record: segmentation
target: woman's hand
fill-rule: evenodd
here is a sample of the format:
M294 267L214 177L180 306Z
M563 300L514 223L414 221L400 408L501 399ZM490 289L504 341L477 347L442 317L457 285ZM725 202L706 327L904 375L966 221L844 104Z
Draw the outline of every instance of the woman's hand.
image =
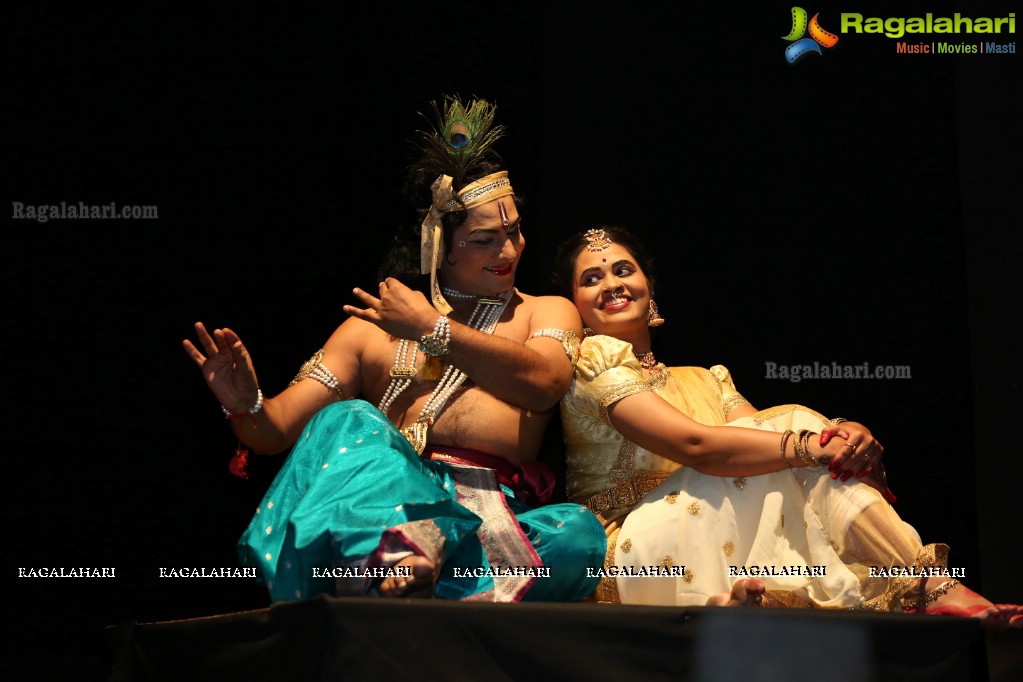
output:
M884 449L867 428L861 424L848 421L826 427L820 435L820 446L826 446L832 438L837 437L844 439L843 450L831 462L829 466L833 478L840 478L844 481L853 476L865 477L871 468L880 464Z
M379 284L379 299L360 289L354 289L353 293L366 308L361 309L351 305L343 306L344 312L358 318L372 323L396 338L415 340L428 333L433 329L439 315L437 311L422 293L411 289L395 278L388 278Z
M200 343L206 354L201 353L190 340L183 340L183 346L187 354L199 367L207 384L224 408L233 414L244 414L258 402L258 381L249 355L239 337L230 329L214 329L212 337L201 322L196 322L195 329Z
M832 478L845 481L852 477L863 478L865 482L879 490L888 502L893 503L896 498L888 487L886 473L881 460L885 449L864 425L854 422L845 421L825 428L820 435L820 446L825 447L837 437L844 440L839 453L833 457L829 465Z

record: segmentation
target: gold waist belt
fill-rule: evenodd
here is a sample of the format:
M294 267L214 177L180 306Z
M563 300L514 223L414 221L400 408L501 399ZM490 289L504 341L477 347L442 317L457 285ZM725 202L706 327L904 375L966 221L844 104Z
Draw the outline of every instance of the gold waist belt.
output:
M669 474L653 474L648 478L626 482L604 491L595 494L583 500L582 504L594 512L601 512L637 504L646 494L658 486L667 478Z

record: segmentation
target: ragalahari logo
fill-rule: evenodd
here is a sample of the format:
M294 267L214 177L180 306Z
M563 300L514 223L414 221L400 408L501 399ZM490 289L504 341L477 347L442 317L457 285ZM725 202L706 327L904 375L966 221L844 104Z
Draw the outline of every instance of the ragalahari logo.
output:
M785 57L790 64L794 64L807 55L813 53L822 55L821 47L832 48L838 43L838 36L822 28L818 22L819 13L815 15L807 22L807 11L800 7L792 7L792 27L790 33L786 36L782 36L784 40L791 41L785 50ZM803 37L808 32L810 37Z

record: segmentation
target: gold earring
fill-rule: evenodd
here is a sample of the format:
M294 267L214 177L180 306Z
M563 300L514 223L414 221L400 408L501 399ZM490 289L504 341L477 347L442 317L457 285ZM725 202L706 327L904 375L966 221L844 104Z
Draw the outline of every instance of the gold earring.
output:
M651 298L649 306L648 319L648 327L658 327L664 324L665 320L660 315L655 301Z

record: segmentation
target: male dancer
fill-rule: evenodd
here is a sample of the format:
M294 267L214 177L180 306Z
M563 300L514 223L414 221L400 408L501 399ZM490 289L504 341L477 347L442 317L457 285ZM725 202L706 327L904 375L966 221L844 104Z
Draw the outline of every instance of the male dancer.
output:
M494 107L486 102L447 98L436 110L436 126L419 134L420 159L410 168L414 186L428 187L432 201L420 228L419 271L429 275L429 297L390 276L382 281L376 293L354 289L359 304L343 308L350 315L279 396L264 399L250 358L238 335L226 327L209 334L201 322L195 325L202 351L186 339L184 347L221 403L239 439L258 453L277 453L293 448L239 545L243 563L259 566L274 600L304 598L319 593L435 594L443 598L576 600L588 597L597 582L584 569L602 565L605 540L602 526L587 509L574 505L543 505L553 489L552 475L536 460L546 426L571 381L581 323L573 304L559 297L533 297L515 290L514 275L525 245L514 193L493 146L504 130L493 125Z

